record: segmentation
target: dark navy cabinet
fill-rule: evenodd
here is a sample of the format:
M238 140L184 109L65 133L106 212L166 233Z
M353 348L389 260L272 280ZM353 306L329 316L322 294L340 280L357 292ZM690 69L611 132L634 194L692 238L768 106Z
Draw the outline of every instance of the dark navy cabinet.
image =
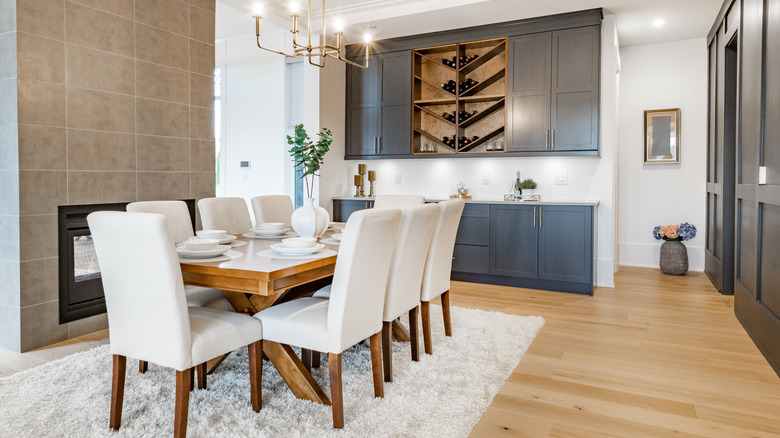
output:
M465 206L456 238L453 255L452 280L587 294L593 294L595 249L594 234L595 207L591 205L534 205L530 203L484 203L470 202ZM352 212L373 207L373 200L357 199L334 199L333 221L346 221Z
M490 274L514 277L537 278L538 256L537 211L538 207L534 206L494 205L491 210L491 236L492 250L490 254Z

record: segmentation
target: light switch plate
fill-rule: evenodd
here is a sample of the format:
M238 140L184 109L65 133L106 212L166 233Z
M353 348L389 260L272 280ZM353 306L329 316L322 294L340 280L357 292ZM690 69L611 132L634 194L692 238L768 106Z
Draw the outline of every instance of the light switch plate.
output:
M490 183L490 176L488 175L483 175L482 180L482 184L485 185L489 185Z
M766 185L767 183L767 170L766 166L760 166L759 169L758 184L761 185Z
M554 184L557 185L567 185L567 176L566 172L561 174L556 174L554 178Z
M251 168L251 162L249 161L240 161L240 168L244 169L248 169Z
M401 173L397 173L395 179L395 184L401 184L402 182L402 175Z

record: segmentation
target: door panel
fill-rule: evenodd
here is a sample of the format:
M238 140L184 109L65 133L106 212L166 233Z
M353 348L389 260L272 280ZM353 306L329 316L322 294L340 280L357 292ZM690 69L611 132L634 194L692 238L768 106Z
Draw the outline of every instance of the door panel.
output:
M738 235L737 237L738 241L737 270L736 268L737 281L741 283L746 292L753 296L756 289L757 281L757 238L755 227L757 223L756 211L754 203L741 198L738 202L738 214L737 223Z
M490 274L489 261L490 259L488 246L477 246L456 244L454 247L452 267L452 272L459 272L481 274Z
M591 283L593 268L593 255L592 234L593 230L592 211L591 207L550 206L541 206L539 212L539 279L587 283Z
M347 130L346 155L365 155L374 153L375 138L379 136L378 115L378 94L377 89L379 77L378 73L379 69L378 63L372 58L367 69L363 69L349 65L347 67L347 105L348 103L346 124ZM365 57L354 58L355 63L363 64Z
M599 111L600 31L599 26L594 26L553 32L552 57L552 90L551 127L555 138L553 150L598 150Z
M536 95L521 95L509 97L509 114L511 139L507 147L507 152L528 151L542 151L548 149L550 139L549 120L549 94L538 94Z
M375 138L378 138L377 121L377 107L358 107L350 109L349 116L349 141L346 146L347 150L346 155L366 155L374 153Z
M597 107L593 107L593 92L586 92L558 93L554 104L554 114L556 114L551 143L551 150L580 150L593 149L594 144L592 140L596 134L593 129L597 120Z
M395 53L383 54L378 57L381 64L381 72L380 76L381 88L380 105L381 116L380 120L378 152L383 155L392 154L411 154L411 115L412 59L412 54L410 50Z
M548 149L549 145L551 80L552 63L551 56L552 33L542 33L510 38L508 63L510 79L507 100L507 152L525 151L542 151Z
M378 150L379 154L409 154L411 151L411 133L410 106L386 106L381 108L381 134L379 139Z
M501 275L516 277L537 278L538 240L535 207L527 206L496 205L491 207L491 229L490 274Z
M776 205L763 204L761 208L760 235L761 261L761 269L759 301L763 304L768 312L775 318L780 318L780 245L777 244L780 240L780 206Z

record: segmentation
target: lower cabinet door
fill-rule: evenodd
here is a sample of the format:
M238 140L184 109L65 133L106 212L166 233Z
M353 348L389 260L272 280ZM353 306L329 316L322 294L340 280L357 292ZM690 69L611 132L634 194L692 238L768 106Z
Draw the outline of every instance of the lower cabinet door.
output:
M540 279L582 283L591 283L593 274L593 208L585 206L546 206L539 206L540 211L538 227L539 237L539 256L538 271Z
M490 274L490 269L489 263L490 255L489 246L483 246L465 245L455 244L453 253L452 272L458 272L480 274Z
M492 205L491 210L490 234L491 238L490 265L490 274L497 275L531 278L537 278L538 242L536 207L532 206L498 205Z
M333 217L331 220L335 222L346 222L351 214L358 211L372 207L372 202L360 200L333 200Z

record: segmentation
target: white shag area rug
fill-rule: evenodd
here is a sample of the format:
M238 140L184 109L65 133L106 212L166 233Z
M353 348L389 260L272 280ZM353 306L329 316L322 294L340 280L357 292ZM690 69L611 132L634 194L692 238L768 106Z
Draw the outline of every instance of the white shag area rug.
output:
M263 408L259 414L250 409L247 348L234 352L208 379L208 390L194 390L190 395L188 437L466 437L477 422L521 358L544 323L544 319L452 307L453 337L444 337L440 306L431 305L433 356L425 355L420 334L420 362L411 362L409 343L393 342L394 383L385 383L385 398L374 398L368 342L349 349L342 357L345 430L333 431L330 407L295 398L268 360L263 363ZM150 363L146 374L137 373L137 361L128 359L122 425L118 432L111 432L108 427L112 361L109 346L105 345L0 379L0 437L109 437L170 436L173 431L175 372ZM327 356L323 355L323 366L312 371L315 379L329 395Z

